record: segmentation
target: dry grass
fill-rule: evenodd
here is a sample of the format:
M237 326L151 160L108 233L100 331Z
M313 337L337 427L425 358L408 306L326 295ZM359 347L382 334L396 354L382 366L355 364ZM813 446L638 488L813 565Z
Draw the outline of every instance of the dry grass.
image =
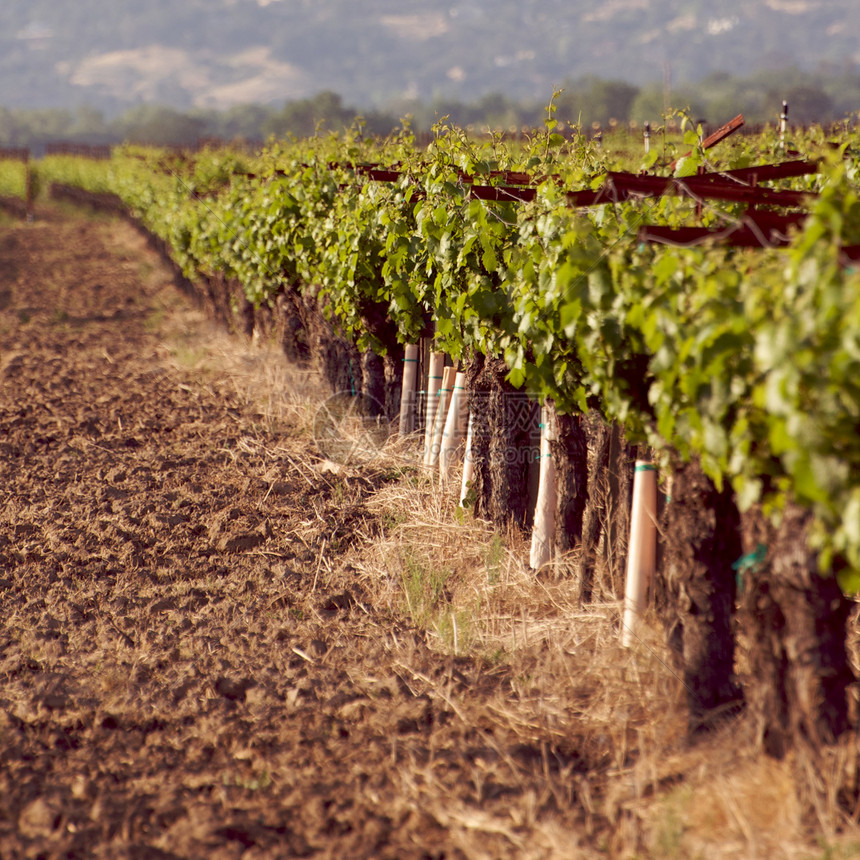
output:
M481 662L487 678L505 679L492 699L474 700L411 668L408 646L403 644L403 676L444 700L462 720L543 746L547 755L569 754L569 762L554 769L547 785L560 809L577 806L584 824L579 845L571 845L569 828L545 819L525 822L534 838L526 845L516 825L472 810L459 817L443 804L432 805L434 774L428 765L423 785L402 784L403 795L420 798L430 815L455 835L465 856L484 858L487 833L503 837L518 857L593 856L687 858L860 858L860 808L846 814L839 791L856 791L858 754L853 741L827 751L823 761L799 752L780 763L761 756L743 719L692 745L687 737L684 691L655 619L649 619L637 648L622 650L619 639L620 602L611 600L580 608L568 558L538 573L529 569L527 539L515 529L502 535L455 504L454 494L418 466L417 443L391 436L384 445L361 436L367 429L359 420L354 426L349 462L335 462L313 446L301 468L311 482L340 474L348 478L401 473L399 481L383 483L366 506L382 526L379 536L366 539L333 563L341 571L349 569L375 607L418 627L439 653ZM163 349L178 364L192 363L255 407L265 425L312 441L326 386L312 371L291 367L271 344L245 343L202 325L198 311L169 309L174 328ZM498 747L498 759L481 767L488 785L496 768L513 766ZM333 576L332 563L319 559L322 577ZM609 577L601 570L597 578L606 594ZM547 799L534 797L535 810Z
M326 384L315 370L296 366L287 362L275 344L257 340L249 341L230 334L206 316L203 310L187 304L170 284L159 296L165 315L156 322L163 340L160 349L163 355L178 366L199 372L210 378L213 383L226 386L239 401L254 407L269 429L280 429L293 435L308 436L312 434L314 417L320 406L322 392L326 391Z
M743 718L693 743L687 738L684 693L655 618L647 619L636 649L620 648L618 587L603 570L595 578L600 601L580 608L571 565L560 562L536 574L527 567L528 542L518 531L499 533L454 505L454 496L417 465L417 444L394 437L383 443L362 416L324 406L326 387L311 372L290 368L272 345L228 338L180 298L158 266L139 271L140 238L123 227L128 255L121 274L135 272L157 296L145 337L129 345L125 328L107 345L72 332L83 353L54 354L55 334L84 324L51 319L48 301L40 312L50 328L24 331L3 380L31 396L42 389L44 368L61 366L77 380L62 393L65 410L101 406L98 438L75 418L59 457L48 451L31 460L32 475L12 468L8 483L33 504L5 506L0 555L20 568L13 590L0 578L4 599L3 703L0 727L4 758L0 841L45 835L47 850L86 828L87 848L121 830L103 856L126 856L145 826L161 833L153 845L184 856L208 856L226 824L240 826L261 845L217 856L287 856L283 844L255 854L268 837L259 826L274 809L337 856L422 856L418 850L468 857L848 858L860 856L858 747L852 738L816 757L801 749L780 763L762 757ZM55 400L44 391L34 430L11 421L5 443L25 445L55 429ZM367 845L376 844L373 828L389 827L390 853L357 850L342 824L362 828ZM170 428L115 454L132 415L146 427ZM319 414L334 422L339 448L319 447ZM26 359L32 342L43 344L38 358ZM93 380L112 381L113 400ZM46 507L42 494L53 485L59 492ZM19 317L7 315L8 330L18 332ZM114 283L97 269L91 281ZM37 271L34 280L60 290ZM60 469L67 483L51 482Z
M575 751L589 763L589 774L571 773L558 780L559 802L568 791L584 809L588 832L614 857L856 857L859 833L845 823L833 788L843 782L857 755L852 746L830 751L829 775L800 754L781 763L760 756L744 723L734 723L692 747L687 739L683 684L675 672L654 618L646 627L636 650L622 650L618 636L619 603L578 607L576 582L544 573L539 576L527 567L528 547L520 534L501 535L456 507L449 493L441 491L433 479L420 475L379 491L373 503L389 524L383 537L358 551L355 563L366 589L393 612L410 616L439 650L485 661L488 673L503 673L508 681L506 694L483 704L481 714L470 714L468 701L457 702L465 717L502 727L524 740Z

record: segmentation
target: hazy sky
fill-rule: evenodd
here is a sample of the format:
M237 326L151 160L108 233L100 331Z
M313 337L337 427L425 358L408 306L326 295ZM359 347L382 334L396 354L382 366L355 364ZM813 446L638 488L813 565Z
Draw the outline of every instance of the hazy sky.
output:
M860 62L860 0L687 0L683 5L674 0L262 0L80 0L3 0L0 10L0 105L91 103L117 107L141 101L160 101L180 107L221 107L244 102L278 103L332 88L357 105L380 105L406 98L454 97L471 99L495 90L517 98L544 98L562 80L591 75L642 84L670 74L675 83L694 81L717 69L744 75L759 67L798 65L813 71L825 62L843 69Z

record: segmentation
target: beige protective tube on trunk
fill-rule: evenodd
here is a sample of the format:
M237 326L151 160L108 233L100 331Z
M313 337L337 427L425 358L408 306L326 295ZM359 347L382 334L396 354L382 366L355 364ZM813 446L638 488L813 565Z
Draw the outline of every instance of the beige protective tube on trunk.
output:
M539 487L536 503L530 555L530 566L536 571L552 560L557 500L557 489L555 465L551 453L551 429L549 425L547 408L543 406L541 426Z
M430 357L427 388L427 400L425 420L425 440L423 461L425 466L430 466L433 440L434 425L439 403L439 393L442 383L445 355L438 352L432 352Z
M472 444L474 429L474 416L470 410L468 418L468 426L464 457L462 481L459 502L461 506L464 505L470 488L470 484L474 477L474 462L472 458Z
M657 513L657 469L651 462L639 460L635 464L630 536L628 551L624 613L622 623L622 645L629 648L638 638L636 628L647 606L647 595L655 574L656 565Z
M450 396L447 415L442 436L439 456L440 476L443 483L447 481L458 450L465 432L466 415L465 406L465 372L456 372Z
M435 417L431 447L429 467L433 468L438 465L443 433L447 416L451 393L456 375L456 370L452 367L444 368L442 385L439 391L437 412Z
M416 386L418 371L418 355L419 349L418 345L407 345L405 349L400 409L399 435L403 436L408 435L415 430L416 408Z

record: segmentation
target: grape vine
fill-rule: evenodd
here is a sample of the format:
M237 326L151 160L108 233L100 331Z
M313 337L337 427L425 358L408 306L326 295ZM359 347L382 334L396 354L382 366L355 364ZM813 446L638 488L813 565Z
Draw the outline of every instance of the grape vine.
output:
M570 205L566 190L599 187L610 169L643 167L677 177L762 164L781 157L774 135L735 139L715 152L700 149L701 131L690 127L677 146L654 147L644 165L640 155L611 153L578 135L568 141L556 132L551 108L544 131L516 148L498 137L480 143L442 120L430 148L417 152L407 130L385 141L365 141L357 128L350 136L272 145L256 157L215 150L184 157L158 150L119 149L110 162L88 162L64 156L45 159L38 168L44 179L117 194L148 229L168 242L186 275L222 273L241 282L250 301L260 307L287 290L313 296L345 335L380 353L433 331L438 347L458 359L475 351L505 358L512 382L568 411L594 407L625 426L629 438L686 458L696 455L717 486L730 481L742 506L760 503L775 513L790 499L816 511L817 537L825 570L837 554L849 562L839 579L845 590L860 591L860 272L840 258L843 246L860 244L857 141L847 131L837 148L819 131L791 143L800 156L822 160L818 174L781 180L770 187L819 192L787 249L731 248L708 242L694 247L644 244L637 239L642 225L732 225L744 207L682 196L633 199L586 209ZM473 186L504 186L511 171L533 176L534 200L480 199ZM379 182L359 165L393 166L395 181Z

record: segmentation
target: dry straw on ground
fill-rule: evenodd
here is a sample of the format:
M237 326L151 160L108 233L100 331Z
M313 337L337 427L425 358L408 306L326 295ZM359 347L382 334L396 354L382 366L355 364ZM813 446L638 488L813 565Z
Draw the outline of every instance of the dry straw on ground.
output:
M510 681L493 699L473 703L468 697L437 690L466 722L502 728L526 742L544 744L588 764L587 773L562 768L554 787L560 806L572 803L582 808L584 832L582 844L570 855L569 834L541 824L539 845L518 845L523 856L632 856L726 858L860 857L859 808L847 817L837 796L840 786L849 792L856 784L857 747L851 740L827 752L825 765L799 752L780 763L762 756L742 718L692 745L687 737L683 684L655 617L649 620L637 646L629 652L619 645L620 599L614 599L610 574L603 569L594 576L600 601L585 607L578 604L578 584L570 575L575 558L560 559L538 573L528 568L528 541L517 529L501 534L455 503L456 476L443 488L434 473L420 467L420 441L392 435L385 446L344 467L320 458L308 465L312 472L400 470L400 480L380 486L366 505L384 526L375 538L355 547L335 563L359 581L367 600L418 626L436 651L481 662L487 675L503 673ZM248 398L256 398L262 412L280 419L287 415L308 433L319 402L319 386L287 384L282 357L258 346L240 359L230 358L221 369L251 363L255 372L241 375ZM480 834L499 822L466 819L447 822L463 834L462 847L467 856L482 856ZM296 394L278 400L270 391L285 387Z
M217 331L177 294L131 229L66 217L0 236L0 250L13 268L0 269L0 334L14 343L14 356L2 362L0 464L28 464L3 476L12 498L0 497L0 555L11 568L2 575L0 751L0 853L35 856L86 845L91 856L242 856L425 857L511 858L618 857L857 857L857 749L849 740L816 759L801 750L781 763L763 759L743 718L693 743L686 736L685 692L655 619L648 619L636 649L620 648L618 585L598 570L594 604L579 606L572 563L529 571L527 538L515 530L500 534L461 508L418 463L417 443L392 437L385 442L357 415L326 408L347 446L326 452L315 435L326 387L308 370L289 366L270 343L244 344Z

